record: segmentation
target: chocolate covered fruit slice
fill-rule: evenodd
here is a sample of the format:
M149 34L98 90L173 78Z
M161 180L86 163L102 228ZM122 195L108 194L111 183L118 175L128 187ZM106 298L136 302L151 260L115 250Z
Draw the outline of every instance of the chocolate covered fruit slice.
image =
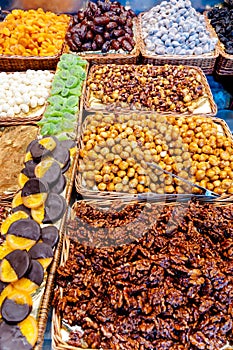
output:
M44 224L49 223L54 223L62 217L65 212L66 208L66 203L64 198L58 194L54 193L49 193L47 199L45 203L45 215L43 221Z
M35 169L37 165L37 163L32 160L28 160L28 161L24 163L24 167L21 172L26 176L29 178L31 178L35 177Z
M29 218L29 215L22 211L18 211L18 212L12 214L6 218L3 222L1 226L1 232L4 236L6 234L9 228L12 223L21 219L24 219Z
M2 304L2 303L4 300L14 289L11 283L5 283L1 281L0 282L0 308Z
M59 238L59 233L58 229L54 226L52 225L48 225L50 226L43 227L41 231L41 237L43 242L49 245L53 248L57 243Z
M14 197L12 201L12 205L11 203L12 208L16 207L22 204L23 204L22 198L21 196L22 192L20 191L18 192L14 195Z
M0 349L5 350L31 350L35 344L38 336L38 329L36 320L33 317L33 321L31 321L32 316L28 316L25 320L21 322L17 325L11 325L7 323L3 320L0 321ZM28 327L28 331L24 331L26 327Z
M35 168L35 173L36 177L45 181L49 184L47 185L52 185L58 181L59 177L61 174L61 170L59 164L52 159L50 158L46 159L45 157Z
M52 152L52 156L59 164L62 169L69 161L70 159L70 153L68 148L63 146L61 142L58 142L56 147Z
M39 239L41 235L41 231L40 226L37 222L29 218L27 219L23 219L16 221L10 225L6 235L6 240L9 245L12 249L28 249L32 247Z
M21 189L23 186L24 186L29 179L25 174L23 174L22 170L19 174L18 179L18 183Z
M50 187L50 192L56 193L58 194L62 193L66 186L66 179L64 175L62 174L61 174L57 182L51 186Z
M13 207L12 209L12 213L17 213L15 212L21 211L25 212L30 218L31 214L31 209L27 207L23 204L20 205L16 207Z
M5 240L0 246L0 260L1 260L8 254L13 250L8 244Z
M41 180L36 178L31 178L33 179L28 180L22 189L22 197L23 203L26 207L31 208L36 208L42 205L45 201L47 197L48 187L47 183Z
M37 208L31 209L31 215L34 221L35 220L38 224L42 224L45 214L45 207L43 203L42 205Z
M0 264L0 280L3 282L14 282L24 276L28 269L30 264L30 259L29 255L26 251L17 249L11 252L3 258Z
M38 336L38 325L36 320L33 316L29 315L26 319L18 324L21 332L27 340L29 344L33 347L36 343Z
M42 265L36 260L31 260L31 265L27 273L22 278L17 281L13 283L14 288L30 293L34 292L42 283L44 278L44 269Z
M45 269L49 266L52 261L54 253L53 252L52 247L47 244L42 242L41 244L40 242L36 244L28 251L28 253L32 259L39 261L39 262L43 267Z
M37 161L41 159L43 155L44 156L45 156L55 149L56 145L56 141L51 137L45 137L40 140L35 140L37 141L33 143L30 148L30 152L34 160Z
M31 311L32 307L32 297L27 293L22 291L16 290L14 290L6 297L2 303L1 308L1 314L3 319L10 324L14 324L18 323L22 321L28 316Z

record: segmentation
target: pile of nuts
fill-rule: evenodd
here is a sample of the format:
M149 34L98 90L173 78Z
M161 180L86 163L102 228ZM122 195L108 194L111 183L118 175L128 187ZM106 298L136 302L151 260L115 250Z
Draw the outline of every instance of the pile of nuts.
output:
M95 66L87 81L87 85L89 90L89 98L88 105L92 108L96 103L106 105L113 105L114 107L129 108L140 110L153 110L159 112L164 112L169 111L181 113L192 112L197 108L203 99L207 99L205 88L202 82L202 77L196 69L183 66L173 66L167 65L163 66L141 65L113 65Z
M211 25L213 26L217 34L219 39L224 46L226 53L233 55L233 29L232 25L233 17L233 9L230 5L226 5L223 7L215 7L208 12L208 17L210 20Z
M104 53L111 51L109 50L119 51L120 49L127 52L131 52L135 45L133 27L133 18L135 15L132 10L127 10L118 2L102 1L98 0L97 3L89 1L86 10L80 10L73 18L73 20L66 35L67 42L71 50L80 52L84 51L100 51Z
M7 55L34 56L54 56L61 50L64 42L66 30L67 30L70 19L68 15L63 14L61 15L57 15L51 12L45 12L40 8L36 10L23 11L19 9L15 9L6 17L5 21L0 23L0 54Z
M152 162L164 169L201 186L220 194L226 193L233 194L233 149L232 140L226 137L211 118L200 116L179 117L175 116L163 116L155 114L130 113L117 115L98 112L95 115L90 115L86 121L86 127L83 131L82 140L82 146L78 168L82 186L90 190L98 191L111 191L133 193L152 192L161 194L166 193L199 193L198 189L192 188L181 181L163 173L163 170L157 170L147 164L147 162Z
M145 229L139 237L132 238L127 244L119 245L119 230L115 227L110 227L100 211L82 203L76 207L77 216L68 222L68 233L76 238L70 244L69 257L64 266L60 266L57 271L57 287L55 291L54 306L69 327L73 327L69 336L68 344L80 348L124 350L157 350L172 349L176 350L219 349L233 340L232 290L233 286L232 268L233 250L233 206L221 207L195 202L178 206L164 206L147 203L143 205L137 204L125 208L124 212L139 212L138 220L133 219L131 228L121 223L120 234L126 238L139 231L143 222ZM92 244L92 237L101 238L98 248ZM112 214L116 221L122 218L122 211ZM86 226L91 214L93 223ZM102 226L108 226L102 236ZM60 296L60 286L64 292ZM80 220L80 209L83 215Z

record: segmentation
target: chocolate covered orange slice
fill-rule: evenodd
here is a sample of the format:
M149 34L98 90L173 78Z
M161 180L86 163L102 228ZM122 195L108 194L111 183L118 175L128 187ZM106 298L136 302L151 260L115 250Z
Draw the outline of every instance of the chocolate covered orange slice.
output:
M1 313L2 317L6 322L10 324L14 324L18 323L22 321L28 316L31 311L32 307L32 297L27 293L22 291L16 290L14 290L6 297L2 303L1 308Z
M35 335L36 339L33 345L28 341L26 336L24 335L22 331L26 331L25 330L25 321L32 316L28 316L25 320L21 322L17 325L13 325L9 324L3 320L0 321L0 349L9 350L32 350L33 346L36 342L38 335L37 324L35 324L34 328L36 329L33 331ZM29 333L32 333L31 329ZM30 339L32 339L32 336L30 336ZM23 326L20 325L23 323ZM29 327L32 328L32 326ZM22 326L22 330L21 329Z
M5 240L0 246L0 260L1 260L8 254L13 250L8 244Z
M16 221L21 219L25 219L29 217L29 215L22 211L17 211L17 212L12 214L6 218L3 222L1 226L1 234L5 235L7 232L11 224Z
M34 221L35 220L38 224L42 224L45 214L45 207L43 203L42 205L37 208L31 209L31 215Z
M22 189L22 197L23 203L26 207L31 208L37 208L42 205L45 201L47 197L48 187L47 183L41 180L36 178L31 178L33 179L28 180Z
M29 179L25 174L23 174L22 170L19 174L18 179L18 183L21 189L23 186L24 186Z
M50 186L49 185L50 192L56 193L58 194L62 193L66 186L66 179L64 175L62 174L61 174L58 179L56 183Z
M30 254L31 259L35 259L35 260L39 261L44 268L45 269L49 266L52 261L54 253L53 252L52 248L48 244L38 242L40 243L35 244L28 252L29 256Z
M21 250L17 249L11 252L3 258L0 264L0 280L3 282L14 282L24 276L28 269L30 264L30 258L28 253L24 250Z
M44 224L49 223L54 223L60 219L64 214L66 209L66 203L64 198L58 194L54 193L49 193L47 199L45 203L45 215L43 221Z
M59 178L61 175L61 170L59 164L52 159L50 158L46 159L45 157L35 168L35 176L40 179L41 179L46 182L49 186L57 182Z
M34 292L42 283L44 278L44 269L42 265L36 260L31 260L31 264L29 269L27 273L22 278L17 281L13 283L14 288L30 293Z
M53 248L57 243L59 238L59 233L58 229L54 226L50 225L50 226L43 227L41 231L41 237L43 242L49 245Z
M36 161L40 160L43 156L45 156L55 149L56 145L56 141L51 137L45 137L39 140L35 140L37 141L33 143L30 148L30 152L34 160Z
M28 160L28 161L24 163L24 167L21 172L26 176L29 178L31 178L35 177L35 169L37 165L37 163L36 163L32 160Z
M36 343L38 336L38 325L36 320L33 316L29 315L26 319L18 324L19 327L22 334L26 339L29 344L33 347Z
M9 245L12 249L28 249L30 248L39 240L41 233L40 225L36 222L35 221L28 218L29 219L23 219L16 221L10 225L6 235L6 240Z

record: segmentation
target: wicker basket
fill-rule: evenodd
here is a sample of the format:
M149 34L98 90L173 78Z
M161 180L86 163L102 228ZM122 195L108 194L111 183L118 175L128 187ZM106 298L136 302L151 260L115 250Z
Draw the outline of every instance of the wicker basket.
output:
M61 48L57 54L53 56L30 56L8 55L0 55L0 71L24 71L28 69L39 70L50 70L55 71L56 69L57 64L64 50L65 44L65 39L64 42Z
M233 75L233 55L227 54L224 48L224 46L219 40L218 45L219 56L217 60L215 69L217 74L220 75ZM206 11L205 10L204 15L211 29L211 30L216 34L214 35L218 37L213 27L211 26L210 21L208 18L208 11Z
M76 176L75 181L76 192L84 198L89 198L96 199L94 198L103 199L107 199L116 200L120 199L129 200L146 200L153 197L155 201L156 197L160 200L165 201L170 200L174 198L186 199L186 196L190 198L191 194L171 194L173 195L166 194L162 195L151 192L145 193L130 194L125 192L121 192L92 190L86 188L83 184L82 177L81 173L77 172ZM224 135L231 140L233 140L232 134L227 124L224 120L218 118L212 117L214 123L218 125L219 133ZM88 117L83 124L82 131L85 131L88 124ZM79 148L82 149L83 145L82 139L80 136L79 144ZM179 118L178 114L176 118ZM78 160L77 163L78 166Z
M52 348L55 350L83 350L84 348L82 348L69 345L67 343L64 339L62 329L62 316L60 312L54 308L52 318L52 331L51 329L52 337ZM122 206L131 205L136 202L140 204L145 205L140 201L121 201L114 203L110 200L100 200L96 199L86 201L86 203L102 211L111 209L112 208L121 210ZM61 258L59 266L64 265L67 260L69 256L70 240L67 234L65 233L62 250ZM232 205L232 195L230 198L226 199L223 198L212 202L213 206L226 206ZM176 201L171 201L170 203L160 202L153 205L164 206L178 206L181 204ZM76 204L75 202L71 211L71 219L75 219L76 214L74 209ZM233 347L227 346L218 350L233 350ZM59 288L60 296L64 295L63 294L63 288ZM91 350L91 348L85 348L86 350ZM203 198L203 202L205 202L205 198ZM153 204L153 198L151 202Z
M134 34L135 45L134 49L129 53L97 53L89 52L91 53L85 52L76 52L70 51L67 45L64 49L64 52L74 53L77 54L83 58L90 62L91 65L97 64L113 64L111 63L120 64L135 64L137 63L137 59L140 53L139 46L139 39L138 22L137 18L134 18L134 30L135 36Z
M186 55L163 55L149 54L145 46L144 41L142 37L141 24L143 12L139 16L139 39L140 49L142 56L142 63L148 63L156 65L162 65L167 64L180 65L180 64L184 65L197 66L201 68L205 74L211 74L213 73L217 57L219 56L218 46L217 45L213 53L200 55L184 56ZM211 37L217 37L215 32L209 24L207 20L206 21L207 30L210 32Z
M198 74L200 74L202 79L201 82L205 89L205 93L208 97L209 104L210 106L211 112L198 112L198 114L203 114L207 116L213 116L217 114L217 107L214 101L212 93L210 87L206 78L202 70L198 67L193 67L189 66L189 68L192 68L196 70ZM87 86L85 95L84 100L84 106L85 110L90 111L101 110L106 111L115 110L119 110L120 112L124 111L128 111L131 109L130 106L128 108L116 107L112 104L105 104L107 105L102 104L93 107L91 106L89 101L90 97L90 88ZM88 76L88 79L91 79L93 73L96 68L100 68L97 66L92 66L90 69ZM155 110L156 113L161 114L169 115L174 115L174 112L156 112ZM180 115L186 115L190 114L190 112L186 112L184 113L180 113ZM177 66L173 66L174 70ZM134 109L135 112L135 107L133 107Z

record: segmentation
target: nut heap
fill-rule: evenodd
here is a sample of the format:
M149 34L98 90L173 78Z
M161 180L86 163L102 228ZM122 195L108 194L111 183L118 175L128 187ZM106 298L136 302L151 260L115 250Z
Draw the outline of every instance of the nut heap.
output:
M122 66L113 64L105 66L96 66L92 73L87 81L90 93L89 101L89 105L98 103L106 105L112 104L114 107L119 106L123 108L132 107L132 109L145 110L153 110L159 112L169 111L181 113L188 112L193 112L199 105L203 99L207 98L205 88L202 82L202 78L198 72L193 68L182 66L171 66L167 65L158 67L150 65L124 65Z
M131 52L135 45L133 29L133 18L135 15L132 10L127 10L118 2L102 1L98 0L97 4L93 2L89 1L87 7L84 11L80 10L73 18L73 21L66 35L67 42L71 50L80 52L85 51L102 51L104 54L110 50L116 51L121 50Z
M208 117L193 116L187 117L164 116L153 114L131 113L123 115L105 114L99 112L88 117L82 140L83 146L80 152L80 158L78 170L81 174L82 185L90 190L110 191L135 193L149 192L162 193L189 193L196 190L169 175L165 175L161 170L155 170L145 162L153 162L166 170L215 192L219 194L228 193L233 194L233 151L232 142L222 132L218 131L218 126Z
M62 297L58 288L55 292L54 304L64 320L71 326L81 326L82 332L75 328L70 334L69 345L82 348L125 350L148 350L157 349L192 350L203 349L207 350L220 349L229 341L233 341L232 331L233 323L232 306L233 270L232 266L233 250L233 232L232 219L233 207L216 207L206 204L192 202L188 205L182 205L174 207L150 205L141 209L140 219L134 226L136 231L143 221L146 228L139 238L120 246L114 243L114 239L118 242L118 230L114 227L108 229L111 246L93 247L82 243L84 235L90 243L90 237L99 236L98 224L107 225L107 220L98 220L100 212L84 206L83 224L89 220L89 214L93 215L93 224L86 227L78 222L80 205L77 208L77 217L68 223L68 230L71 235L76 236L76 241L71 240L69 257L65 264L57 269L57 286L64 288ZM122 225L120 234L127 236L134 233L134 229L129 230ZM139 203L129 207L130 211L138 211ZM120 211L118 216L113 212L116 221L122 216ZM106 243L106 236L102 236L102 244Z

